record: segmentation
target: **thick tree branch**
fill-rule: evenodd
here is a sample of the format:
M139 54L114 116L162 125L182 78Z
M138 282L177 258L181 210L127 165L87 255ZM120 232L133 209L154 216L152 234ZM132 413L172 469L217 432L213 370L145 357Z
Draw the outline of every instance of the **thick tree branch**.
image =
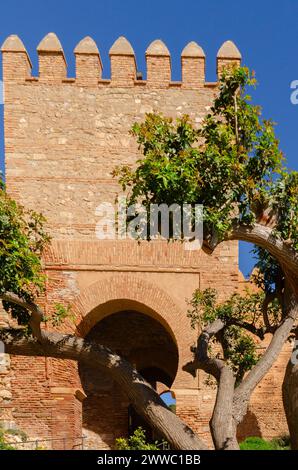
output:
M217 319L205 327L198 339L194 361L185 365L183 369L193 374L198 369L204 370L207 373L212 375L216 379L218 384L217 389L216 401L212 417L210 423L210 427L214 445L217 450L232 450L239 449L236 437L236 429L232 413L235 378L231 369L226 364L224 360L209 357L208 350L209 343L211 338L221 332L226 325L221 319Z
M216 358L210 358L208 354L208 347L211 337L217 334L224 328L225 324L222 320L216 319L215 321L205 327L201 334L200 334L197 342L197 346L194 359L193 361L188 363L183 366L183 370L195 376L197 369L202 369L207 373L212 375L217 380L221 379L220 378L221 369L226 366L225 365L224 361Z
M120 386L127 395L136 410L160 436L166 439L174 449L195 450L206 449L207 447L195 433L174 414L167 407L155 391L131 365L131 364L106 347L86 341L75 336L43 331L43 341L41 345L36 339L24 337L20 330L0 330L0 338L4 343L8 354L32 356L44 356L79 361L107 371Z
M298 276L298 252L291 247L288 243L277 236L274 235L274 228L257 223L252 226L239 224L239 222L235 222L233 225L231 230L225 235L224 240L220 240L217 235L216 231L211 232L207 231L204 235L203 249L208 253L212 253L215 249L222 241L237 240L249 242L266 249L280 264L283 268L289 271L297 278ZM293 286L294 292L295 290L295 286ZM298 287L296 291L298 293Z
M232 230L226 235L225 240L240 240L253 243L269 251L272 256L275 257L282 266L286 266L287 270L291 271L298 278L298 252L288 245L285 241L274 235L273 229L260 224L256 224L253 226L249 226L238 224L234 224Z
M231 320L231 322L229 324L236 326L237 326L246 330L253 334L262 340L263 338L264 340L264 332L262 328L258 328L254 325L248 322L244 321L239 321L235 319L236 320Z
M277 294L275 293L271 293L273 294L268 294L266 295L262 305L262 314L264 323L266 330L266 332L271 333L275 333L273 332L277 329L271 325L268 314L268 308L270 303L275 299Z
M199 336L195 353L195 357L193 361L186 364L182 369L195 376L197 369L201 369L210 374L217 380L219 380L222 368L225 367L225 362L216 358L210 358L208 354L208 348L210 339L221 331L227 325L222 319L216 319L215 321L205 327L201 334ZM244 321L231 320L230 324L238 326L247 330L262 339L265 337L262 329L257 328L253 325Z
M12 354L47 356L84 362L104 369L113 377L127 395L136 410L152 427L158 434L166 439L174 449L194 450L205 449L208 447L194 434L194 432L169 410L156 392L131 365L131 364L104 346L87 342L84 339L69 335L64 335L54 332L50 333L42 330L40 326L43 319L43 310L32 302L26 302L13 293L6 293L0 299L20 305L31 313L30 325L36 339L24 338L21 330L0 330L0 338L6 346L6 352Z
M0 295L0 299L7 302L13 303L22 307L27 310L31 314L30 323L31 328L34 335L41 342L43 334L41 328L41 324L44 317L42 309L36 304L32 302L25 301L15 294L11 292L7 292L4 294Z

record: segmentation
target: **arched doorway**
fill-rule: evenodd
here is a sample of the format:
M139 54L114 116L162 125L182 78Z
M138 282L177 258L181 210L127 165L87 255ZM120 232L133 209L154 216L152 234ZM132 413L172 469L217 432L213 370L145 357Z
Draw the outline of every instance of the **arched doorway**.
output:
M157 319L136 310L123 310L106 316L92 327L85 339L105 345L117 352L130 361L151 385L158 390L162 386L169 389L174 381L178 367L178 351L177 346L171 334ZM132 433L134 429L140 425L146 429L148 439L155 438L148 427L132 408L127 398L116 383L103 371L96 371L91 367L80 364L79 370L82 386L87 396L83 404L83 432L86 436L86 442L87 448L113 448L115 438L125 436Z

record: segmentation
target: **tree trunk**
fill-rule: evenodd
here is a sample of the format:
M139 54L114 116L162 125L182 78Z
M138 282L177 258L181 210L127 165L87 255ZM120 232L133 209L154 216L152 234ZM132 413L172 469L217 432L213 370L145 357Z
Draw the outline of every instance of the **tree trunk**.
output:
M127 395L131 403L137 411L155 431L165 439L173 449L186 450L198 450L207 449L207 447L190 428L177 417L164 403L155 391L131 365L131 364L106 347L92 343L71 335L64 335L57 333L50 333L43 331L43 344L34 339L25 337L18 332L0 329L0 338L4 343L6 347L5 351L9 354L32 356L43 356L80 361L104 370L109 373Z
M293 353L293 354L288 363L286 370L282 388L283 402L290 435L291 441L291 450L298 450L298 353ZM298 335L296 335L296 336L298 340Z
M223 320L218 318L205 327L199 336L197 343L196 355L194 361L185 365L182 369L194 375L196 369L200 369L213 376L217 381L217 392L215 405L210 423L210 428L213 441L216 450L239 450L239 447L236 436L236 425L233 415L233 402L235 383L235 378L231 369L226 364L224 360L213 357L209 357L208 352L210 339L222 330L225 326Z
M239 447L236 436L237 427L233 417L233 401L235 381L232 370L227 365L221 369L217 392L216 401L212 416L210 423L212 437L216 450L239 450Z
M278 357L289 336L298 317L298 309L297 296L291 289L287 287L285 295L285 303L286 305L283 319L279 326L276 330L266 351L258 362L245 377L240 385L235 390L233 412L234 418L237 424L241 422L246 413L250 398L252 393L256 387L270 369Z

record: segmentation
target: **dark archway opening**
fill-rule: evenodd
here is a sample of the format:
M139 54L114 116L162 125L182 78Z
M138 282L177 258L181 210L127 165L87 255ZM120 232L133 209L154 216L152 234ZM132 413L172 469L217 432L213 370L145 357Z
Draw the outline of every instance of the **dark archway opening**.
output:
M178 368L178 349L172 336L163 325L155 319L140 312L126 310L109 315L99 322L91 329L86 338L91 341L106 345L130 361L149 383L160 393L164 389L169 389L173 384ZM146 431L148 440L154 440L158 438L135 411L118 385L103 371L94 372L93 368L79 363L79 370L82 386L87 396L83 404L83 431L86 436L87 448L113 448L116 437L125 437L132 433L138 426L142 426Z

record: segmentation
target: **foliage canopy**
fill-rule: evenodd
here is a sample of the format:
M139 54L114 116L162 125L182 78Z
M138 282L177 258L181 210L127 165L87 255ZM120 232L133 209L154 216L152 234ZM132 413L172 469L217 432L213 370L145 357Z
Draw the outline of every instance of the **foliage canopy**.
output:
M144 122L133 124L132 133L136 138L143 155L138 161L136 167L124 166L117 168L115 172L124 190L130 189L130 204L140 202L148 207L151 203L160 204L184 203L204 205L204 225L205 233L215 233L220 241L229 230L234 222L249 225L259 221L274 224L274 233L280 236L298 250L298 172L289 172L283 165L283 155L279 148L279 142L275 135L274 122L262 118L260 107L252 104L247 89L256 85L254 74L244 67L225 70L221 78L218 95L199 129L195 128L187 114L175 121L158 113L147 114Z
M5 190L3 183L0 183L0 295L10 292L15 294L21 299L27 302L33 301L35 297L39 295L43 292L45 279L43 272L41 257L43 251L49 240L49 238L44 229L44 217L33 211L26 210L9 196ZM29 320L29 314L27 310L20 306L3 300L3 307L11 313L12 317L17 319L19 324L26 325Z

